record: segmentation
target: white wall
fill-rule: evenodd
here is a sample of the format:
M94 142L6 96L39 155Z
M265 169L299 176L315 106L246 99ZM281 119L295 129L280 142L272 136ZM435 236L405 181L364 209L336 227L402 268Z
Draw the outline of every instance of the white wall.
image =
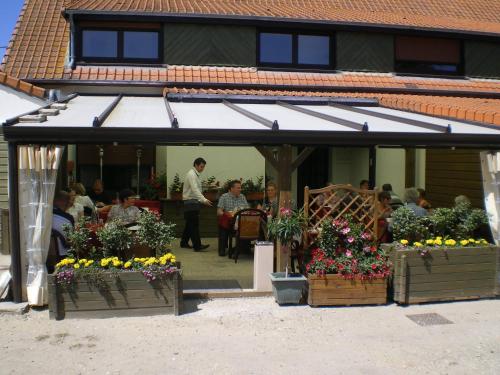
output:
M183 181L186 172L192 167L194 160L198 157L204 158L207 162L206 168L202 176L202 180L214 175L222 185L227 179L251 178L255 181L256 177L265 175L265 160L257 150L253 147L226 147L204 146L163 146L164 149L159 152L157 147L157 170L161 172L160 165L165 165L167 176L167 182L169 186L177 172Z
M369 175L369 148L344 148L336 147L331 149L331 162L330 181L336 184L350 184L355 187L359 187L359 182L364 179L368 179Z
M415 184L417 188L421 188L425 190L426 180L426 174L425 176L426 168L426 150L424 149L418 149L416 150L415 171L416 174L415 179Z
M405 184L406 151L404 149L388 148L377 148L376 153L377 156L376 161L376 179L375 184L378 189L381 189L383 184L387 183L391 184L395 193L401 197L404 196Z

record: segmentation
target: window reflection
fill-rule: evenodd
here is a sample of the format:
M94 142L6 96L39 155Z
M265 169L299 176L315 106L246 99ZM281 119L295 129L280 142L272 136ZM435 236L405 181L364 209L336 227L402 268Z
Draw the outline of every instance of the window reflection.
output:
M329 50L329 36L307 35L298 35L298 64L321 65L329 65L330 61Z
M266 63L277 63L292 64L292 35L288 34L268 33L260 33L260 61Z
M82 55L88 57L94 57L117 58L117 45L118 33L115 31L106 31L88 30L84 30L82 39Z
M158 59L158 32L133 32L125 31L124 34L124 58L137 58Z

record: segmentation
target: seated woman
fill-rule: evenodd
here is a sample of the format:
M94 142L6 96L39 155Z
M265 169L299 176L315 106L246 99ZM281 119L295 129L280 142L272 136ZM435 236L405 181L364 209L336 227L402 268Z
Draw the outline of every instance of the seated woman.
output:
M74 189L67 189L67 191L69 195L69 206L66 212L73 216L74 220L75 223L79 221L80 218L84 216L84 208L81 204L76 202L76 195L77 195Z
M134 206L135 196L134 192L128 189L125 189L119 192L119 204L113 206L109 212L107 220L109 221L118 219L122 221L125 225L132 225L136 223L140 215L140 211L138 207Z
M87 194L86 196L86 191L82 183L75 183L72 188L75 192L76 193L75 202L83 206L85 216L91 216L96 213L96 208L93 202Z
M378 194L379 203L378 201L378 211L379 215L377 229L378 230L377 237L378 241L382 243L390 242L390 238L391 236L389 230L389 224L387 219L390 217L393 211L391 205L391 197L390 193L386 191L383 191Z

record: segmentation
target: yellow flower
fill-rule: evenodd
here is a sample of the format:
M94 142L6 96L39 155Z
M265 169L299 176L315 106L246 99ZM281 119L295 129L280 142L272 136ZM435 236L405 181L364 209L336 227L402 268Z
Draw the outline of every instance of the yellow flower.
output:
M68 263L71 264L75 263L75 259L71 258L66 258L68 259Z
M468 240L461 240L460 243L462 246L465 246L470 243L469 242Z
M122 263L118 260L113 260L112 262L114 267L119 267L121 264Z
M133 259L135 263L136 262L140 262L140 258L137 258L137 257Z
M167 261L165 260L161 260L160 263L162 265L166 265Z
M407 245L408 244L408 240L404 239L400 240L400 243L403 245Z
M456 241L452 239L449 239L445 241L445 245L450 246L454 246L456 245Z
M489 244L488 243L486 240L482 239L480 241L481 244L485 245Z
M427 241L426 239L426 244L429 245L433 245L434 244L434 240L430 239L428 239Z
M475 240L474 242L475 244L479 244L482 243L478 240Z
M440 236L436 237L436 240L442 240L442 238L443 237Z
M74 264L73 268L74 266L74 269L79 269L80 267L81 266L77 263L78 264Z
M436 239L434 242L435 245L441 246L442 244L442 240L440 239Z
M470 238L467 240L471 243L474 243L476 241L472 238Z
M80 259L78 262L80 265L86 263L86 260L84 259Z
M102 267L104 267L108 266L109 262L109 260L107 259L102 259L100 263Z
M414 241L413 246L418 247L422 247L423 245L423 244L419 242L415 242Z
M84 266L87 267L88 267L92 264L89 260L88 262L86 262Z
M131 267L132 263L129 261L128 261L124 264L124 268L128 268Z

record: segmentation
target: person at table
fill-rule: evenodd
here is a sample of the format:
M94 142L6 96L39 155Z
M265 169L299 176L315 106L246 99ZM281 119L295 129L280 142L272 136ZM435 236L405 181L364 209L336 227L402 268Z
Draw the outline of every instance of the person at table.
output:
M68 189L67 191L69 195L69 206L66 212L73 216L75 223L79 221L80 218L84 216L84 208L81 204L76 202L76 197L77 195L75 190L73 189Z
M134 205L135 199L135 195L133 191L128 189L125 189L119 192L119 204L113 206L109 212L107 220L109 221L114 220L119 220L126 225L132 225L137 222L140 215L140 209Z
M263 203L262 209L269 215L267 216L275 217L277 216L279 204L278 200L277 191L277 185L273 182L268 182L266 186L266 197Z
M66 256L70 246L67 242L66 236L64 231L64 227L67 226L74 227L75 222L73 216L67 212L70 204L70 195L65 191L61 190L55 194L53 202L52 232L56 238L58 251L58 255L62 257Z
M86 194L86 190L82 183L75 183L72 187L72 188L75 192L76 193L75 202L81 204L83 207L85 216L91 216L96 212L96 208L91 198Z
M232 225L232 218L237 211L249 207L248 203L245 197L241 192L241 181L237 180L232 180L229 184L229 191L221 195L218 203L217 210L219 233L218 250L219 256L224 256L227 248L228 248L228 240L230 232L233 230Z
M92 200L94 202L95 206L99 208L103 207L112 203L112 199L110 195L104 190L104 187L102 182L100 179L96 179L89 194L89 196Z
M379 203L378 201L378 227L377 225L378 232L377 236L378 242L383 243L389 242L391 234L389 228L389 219L393 212L392 208L390 204L391 200L391 196L389 192L383 191L378 194Z
M423 208L418 205L419 194L416 188L409 188L405 189L404 199L406 207L407 207L412 210L417 217L427 216L428 213L426 209Z

